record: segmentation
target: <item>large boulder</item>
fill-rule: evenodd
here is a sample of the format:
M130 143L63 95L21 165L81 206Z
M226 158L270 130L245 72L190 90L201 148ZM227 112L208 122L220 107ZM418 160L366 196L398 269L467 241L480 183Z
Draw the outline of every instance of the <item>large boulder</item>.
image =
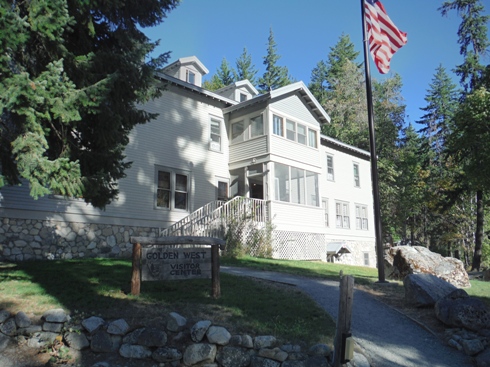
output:
M446 281L459 288L466 288L471 287L468 275L462 262L457 259L449 257L443 257L442 255L432 252L428 249L422 246L398 246L389 249L385 257L385 269L388 277L396 279L403 279L410 274L418 274L423 273L432 274Z
M405 300L416 307L433 307L437 301L445 297L458 289L453 285L446 281L431 274L423 273L425 274L410 274L405 277L403 281L405 292Z
M462 293L458 290L443 298L436 302L435 307L435 313L437 318L446 325L452 327L468 329L474 331L478 331L490 328L490 311L484 302L478 298L469 296Z

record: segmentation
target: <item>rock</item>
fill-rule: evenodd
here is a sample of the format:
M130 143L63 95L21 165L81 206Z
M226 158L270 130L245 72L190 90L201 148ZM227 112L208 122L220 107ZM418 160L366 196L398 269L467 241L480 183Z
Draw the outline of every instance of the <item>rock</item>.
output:
M231 334L223 327L215 326L211 326L206 333L207 338L210 343L215 344L222 345L226 345L230 342Z
M137 344L149 347L162 347L166 345L167 341L167 335L165 332L155 328L140 328L128 334L124 337L123 342L127 344Z
M182 357L182 353L178 351L178 350L174 348L163 347L155 350L152 354L152 359L158 362L163 363L175 361L179 361Z
M64 334L64 338L68 346L76 350L82 350L89 347L90 344L87 338L84 334L80 333L73 332L69 332Z
M432 274L446 281L459 288L466 288L471 287L468 275L462 262L458 259L447 257L446 258L439 254L433 252L422 246L398 246L389 249L385 259L388 277L399 279L403 279L409 274L427 273Z
M63 309L53 309L47 311L43 314L42 319L47 322L62 323L69 321L69 317L65 312Z
M446 325L453 327L462 327L470 330L477 331L483 329L490 328L490 313L484 302L475 297L451 298L451 295L450 295L438 301L435 305L435 313L437 318Z
M244 367L249 366L251 358L250 353L245 349L237 347L230 346L226 346L217 354L216 359L222 367Z
M276 346L277 340L274 336L257 336L254 340L254 349L260 349L264 348L275 347Z
M280 349L280 348L276 347L276 348L269 349L271 348L263 348L259 350L258 354L261 358L262 357L275 360L281 362L285 361L288 357L288 354Z
M128 332L129 328L129 326L127 322L123 319L119 319L109 323L107 330L108 334L120 335L124 335Z
M122 357L126 358L135 359L143 359L151 357L152 353L150 349L149 348L144 346L138 345L123 344L119 349L119 353Z
M408 274L403 280L405 291L405 299L408 303L418 307L426 307L433 306L438 300L443 298L458 289L453 285L446 281L432 274L424 273L419 274Z
M308 351L308 355L313 356L315 356L330 357L332 353L332 350L328 345L324 344L316 344L311 347Z
M7 336L1 333L0 334L0 352L1 352L7 348L10 341L10 337Z
M487 349L475 357L477 367L490 367L490 348L487 348Z
M288 353L300 353L301 351L301 346L297 345L289 344L285 344L287 345L283 345L279 348L282 348L280 349Z
M352 360L347 364L354 367L369 367L371 366L369 362L365 356L363 354L354 352L354 355L353 360Z
M1 326L0 324L0 332L8 336L15 336L17 331L17 327L14 318L9 318L9 319L5 321Z
M194 342L198 343L201 342L212 323L208 320L204 320L198 322L192 326L190 332L191 338Z
M91 343L91 350L95 352L100 352L104 353L111 352L116 352L119 348L121 344L121 336L112 335L103 330L99 330L92 336Z
M170 331L176 332L182 330L185 326L187 322L186 318L185 318L177 313L173 312L172 311L169 315L169 319L167 323L167 329Z
M44 322L42 327L44 331L58 333L62 330L63 325L62 323L48 322Z
M251 362L250 367L280 367L281 363L276 361L258 356L252 356L251 358Z
M304 360L286 360L288 361L284 361L281 365L281 367L306 367L306 361Z
M32 337L28 339L28 341L27 345L32 348L37 348L39 349L44 347L49 344L52 344L55 340L58 335L57 333L49 332L40 332L33 335L32 336Z
M0 324L5 322L11 315L9 311L5 310L0 310Z
M490 269L486 269L488 270L483 271L483 273L482 277L484 281L490 281Z
M194 365L200 363L202 364L207 363L211 363L215 360L217 349L216 345L203 343L199 343L197 344L193 344L188 346L185 350L183 358L184 365Z
M82 321L82 326L91 334L95 332L98 328L105 324L105 322L102 318L94 316L87 318Z
M481 341L482 340L476 339L473 339L469 340L462 340L461 344L465 353L470 356L473 356L479 353L485 349L485 347Z
M20 311L15 316L15 321L18 328L25 328L31 325L31 321L30 319L24 312Z
M329 365L327 360L325 357L317 356L310 356L306 361L305 367L329 367Z

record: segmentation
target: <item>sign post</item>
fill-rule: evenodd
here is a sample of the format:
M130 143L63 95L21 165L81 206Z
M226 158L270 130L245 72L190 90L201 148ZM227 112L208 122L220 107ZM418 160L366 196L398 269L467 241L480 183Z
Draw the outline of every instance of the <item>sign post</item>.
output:
M219 250L224 248L226 242L218 238L191 236L178 236L176 237L161 237L157 238L145 237L132 237L133 251L132 277L131 284L131 294L139 296L141 281L176 280L199 279L212 279L212 295L215 299L220 297L219 256Z

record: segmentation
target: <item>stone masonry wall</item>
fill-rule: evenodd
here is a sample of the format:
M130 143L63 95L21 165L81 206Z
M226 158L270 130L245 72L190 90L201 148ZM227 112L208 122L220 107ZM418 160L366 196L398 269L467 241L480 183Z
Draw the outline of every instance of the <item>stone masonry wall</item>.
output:
M156 237L159 232L159 228L125 226L101 224L44 220L0 218L0 260L16 261L33 260L89 258L97 257L130 258L132 253L131 236Z

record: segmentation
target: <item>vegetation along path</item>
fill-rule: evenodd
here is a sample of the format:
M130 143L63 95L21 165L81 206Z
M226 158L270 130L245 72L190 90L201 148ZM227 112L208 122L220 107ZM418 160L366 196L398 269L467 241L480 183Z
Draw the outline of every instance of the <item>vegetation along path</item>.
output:
M362 348L373 367L457 367L473 366L471 358L448 346L441 340L407 317L381 302L366 292L355 289L353 302L352 323L352 334L358 345ZM337 319L339 299L339 282L317 278L309 278L280 273L227 266L221 266L221 271L236 275L246 276L294 285L309 295L335 319Z

